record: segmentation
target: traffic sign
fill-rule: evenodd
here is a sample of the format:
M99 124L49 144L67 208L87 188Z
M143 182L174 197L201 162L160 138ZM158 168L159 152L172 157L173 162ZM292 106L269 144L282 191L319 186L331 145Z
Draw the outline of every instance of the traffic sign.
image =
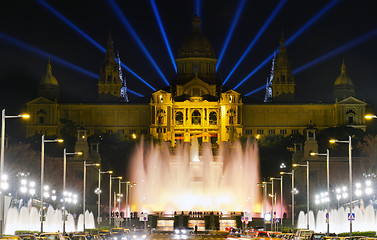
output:
M141 215L140 213L139 220L140 221L144 221L144 222L148 221L148 214L146 213L142 213Z
M274 221L275 223L279 223L280 221L280 219L279 218L275 218Z
M350 214L352 213L348 213L348 220L355 220L355 213Z
M327 211L326 215L326 219L329 219L329 213Z

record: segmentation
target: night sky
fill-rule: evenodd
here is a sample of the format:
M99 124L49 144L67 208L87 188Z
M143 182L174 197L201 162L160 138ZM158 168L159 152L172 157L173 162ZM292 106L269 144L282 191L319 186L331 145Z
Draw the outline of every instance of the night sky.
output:
M344 1L339 0L336 4L289 44L287 50L294 70L368 33L375 32L363 41L320 62L294 75L296 86L296 100L304 102L331 102L333 83L340 73L341 62L344 57L348 73L355 85L357 97L373 105L377 105L377 0ZM101 65L105 54L61 20L38 1L22 0L1 1L0 3L0 77L2 84L0 91L0 107L8 109L8 113L17 113L24 103L36 97L38 83L45 74L48 58L34 53L17 45L14 41L6 41L9 36L62 59L93 73L99 75ZM110 31L113 38L115 48L120 54L121 60L136 73L158 90L167 86L163 81L114 12L107 1L44 1L65 17L104 48ZM195 3L200 1L199 10L202 31L212 44L218 57L240 2L240 1L203 0L199 1L155 0L174 58L184 40L191 30L191 23L195 10ZM287 40L332 1L315 0L288 0L284 5L226 84L225 88L233 88L271 54L277 48L282 31ZM174 76L174 69L170 59L149 0L118 1L116 3L146 47L169 82ZM275 0L257 1L248 0L243 9L218 71L223 81L280 1ZM92 101L96 96L98 79L86 75L51 60L53 74L58 80L62 99L69 102ZM270 62L236 90L245 94L265 84L271 68ZM153 91L128 72L123 70L129 88L145 96L144 100L130 93L131 102L148 102L150 95ZM263 102L264 90L243 99L247 101Z

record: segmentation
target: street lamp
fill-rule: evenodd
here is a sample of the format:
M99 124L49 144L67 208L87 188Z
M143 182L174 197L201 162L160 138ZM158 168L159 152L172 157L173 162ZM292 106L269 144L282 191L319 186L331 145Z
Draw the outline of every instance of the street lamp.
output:
M328 197L330 196L329 183L329 153L329 149L327 149L326 154L321 153L317 153L311 152L310 155L313 156L326 156L326 160L327 178L327 193ZM327 204L327 215L326 213L327 220L326 218L327 224L327 235L329 235L329 218L330 206L330 202L328 199Z
M3 109L2 112L2 117L1 136L1 145L0 164L0 179L3 179L4 167L4 155L5 135L5 119L10 118L20 118L29 119L31 115L27 114L20 114L16 116L6 116L5 113L5 109ZM1 192L0 195L0 237L4 236L3 235L4 219L4 196Z
M352 193L353 195L352 186L352 139L350 135L348 141L340 141L336 139L332 139L328 142L333 143L348 143L349 147L349 184L350 192L349 196L350 204L350 215L352 215ZM350 220L350 236L352 236L352 220Z
M83 170L84 168L83 183L83 231L85 234L85 214L86 206L85 208L86 194L86 167L90 166L94 166L98 167L101 165L98 163L93 163L87 164L85 159L84 163L84 167Z
M40 209L41 213L41 233L43 233L43 226L44 218L43 201L44 193L43 195L44 179L44 144L47 143L53 143L57 142L61 143L65 140L61 139L45 140L45 135L42 135L41 146L41 205Z
M126 213L125 211L126 217L126 227L128 222L128 218L131 208L131 188L137 185L135 184L137 183L133 183L129 181L127 181L126 184L127 184L126 187Z
M294 187L294 170L293 168L291 172L280 172L281 175L288 174L286 175L291 175L292 177L292 183L291 188L292 188L291 192L292 196L291 199L292 197L292 218L291 216L292 220L292 232L294 232L294 193L295 195L297 191L296 190Z
M98 215L97 220L98 228L99 230L100 221L101 223L100 214L100 202L101 198L100 200L101 190L101 174L111 174L114 172L112 171L101 171L100 167L98 170L98 180L99 178L98 183Z
M307 182L306 185L307 183L307 228L309 231L309 161L306 161L307 164L306 165L300 164L293 164L293 167L306 167L307 173L306 172L307 177L306 175Z
M271 181L276 180L280 181L280 185L281 197L281 206L280 211L281 209L281 215L280 219L281 223L281 231L283 231L283 224L282 220L283 220L282 216L283 212L282 214L283 210L283 176L282 176L278 178L270 178Z
M83 155L83 152L78 152L68 153L66 152L66 148L64 148L63 153L63 196L66 191L66 162L67 155ZM63 234L65 234L65 229L66 215L65 200L64 198L63 205Z
M365 114L365 119L369 120L370 119L376 119L377 117L376 115L372 114L367 114L366 116Z
M111 197L112 193L112 180L117 179L121 180L123 178L120 176L116 177L112 177L112 174L110 174L109 177L110 181L109 186L109 230L111 233L111 207L112 195Z
M263 190L263 211L262 216L264 220L266 212L266 207L267 191L267 185L266 187L267 182L263 182L261 183L257 183L257 186L262 186ZM264 222L264 229L266 229L265 220Z

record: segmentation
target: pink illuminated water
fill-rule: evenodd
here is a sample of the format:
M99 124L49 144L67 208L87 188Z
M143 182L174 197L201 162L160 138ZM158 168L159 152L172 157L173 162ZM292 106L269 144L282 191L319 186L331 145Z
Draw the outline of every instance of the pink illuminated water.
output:
M222 144L214 157L210 143L203 143L199 152L197 139L193 138L191 143L178 144L172 152L167 144L157 145L147 144L141 140L132 159L131 180L137 184L132 190L132 211L146 212L161 211L165 212L184 211L219 211L223 212L236 211L243 211L252 212L256 217L261 211L261 202L260 189L256 186L259 180L259 155L257 143L249 142L242 146L239 142Z

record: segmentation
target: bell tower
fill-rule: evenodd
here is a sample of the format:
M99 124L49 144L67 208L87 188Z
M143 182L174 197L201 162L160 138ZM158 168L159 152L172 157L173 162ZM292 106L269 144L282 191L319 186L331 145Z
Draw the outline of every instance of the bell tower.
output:
M117 102L120 100L120 96L122 85L122 81L120 77L118 64L115 59L115 57L111 35L110 34L107 43L107 49L105 57L105 62L103 67L101 70L98 86L98 92L100 100L106 102Z
M272 102L294 102L295 87L294 78L293 79L292 69L291 65L288 59L288 56L286 48L284 36L282 35L280 42L279 51L275 60L274 65L273 73L273 77L271 85L272 91Z

